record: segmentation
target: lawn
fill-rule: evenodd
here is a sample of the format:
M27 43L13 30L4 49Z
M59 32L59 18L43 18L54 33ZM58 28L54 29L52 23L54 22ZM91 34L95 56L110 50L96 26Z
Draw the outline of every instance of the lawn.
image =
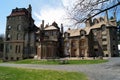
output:
M16 68L4 67L0 67L0 80L88 80L86 75L85 75L82 73L72 72L58 71L47 70L43 70L29 69Z
M58 60L39 60L29 59L25 59L27 60L22 60L10 62L10 63L23 64L42 64L51 65L49 64L54 65L59 65L60 63L60 61ZM77 64L79 65L80 64L97 64L101 63L108 62L108 60L69 60L66 62L68 64L66 65Z

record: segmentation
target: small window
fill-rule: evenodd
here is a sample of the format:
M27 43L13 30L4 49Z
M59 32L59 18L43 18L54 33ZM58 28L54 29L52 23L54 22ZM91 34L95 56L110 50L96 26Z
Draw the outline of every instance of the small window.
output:
M103 38L102 41L107 41L107 39L105 38Z
M8 27L8 30L12 29L11 28L10 24Z
M8 60L8 57L5 57L6 60Z

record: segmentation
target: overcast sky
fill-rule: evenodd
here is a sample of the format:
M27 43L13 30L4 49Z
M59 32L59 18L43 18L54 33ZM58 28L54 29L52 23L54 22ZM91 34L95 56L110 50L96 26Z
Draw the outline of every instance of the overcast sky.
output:
M65 20L64 20L66 16L66 9L64 7L70 6L73 2L75 0L1 0L0 3L0 34L5 33L6 21L6 16L10 15L11 11L17 7L20 8L28 8L28 5L31 4L32 6L32 14L34 21L35 19L35 23L38 27L41 23L41 20L45 20L45 23L49 23L50 24L54 21L56 21L58 24L59 26L61 23L66 24Z

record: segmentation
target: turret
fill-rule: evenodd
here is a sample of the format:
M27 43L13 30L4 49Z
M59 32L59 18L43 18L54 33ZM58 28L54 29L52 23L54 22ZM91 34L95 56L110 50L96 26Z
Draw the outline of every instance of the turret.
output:
M28 11L31 15L32 13L32 8L30 4L29 3Z
M91 15L86 16L89 18L85 21L86 27L91 27L92 25L92 20Z

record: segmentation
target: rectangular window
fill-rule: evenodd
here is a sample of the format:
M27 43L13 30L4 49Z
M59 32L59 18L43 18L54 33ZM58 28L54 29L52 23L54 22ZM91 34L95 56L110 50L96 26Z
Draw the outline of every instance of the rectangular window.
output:
M97 52L98 50L99 49L95 49L93 50Z
M10 45L6 44L6 53L9 53L9 46Z
M105 38L103 38L102 41L107 41L107 39Z
M20 48L21 50L20 44L19 46L18 53L20 53Z
M107 45L103 45L103 50L106 51L107 51Z

